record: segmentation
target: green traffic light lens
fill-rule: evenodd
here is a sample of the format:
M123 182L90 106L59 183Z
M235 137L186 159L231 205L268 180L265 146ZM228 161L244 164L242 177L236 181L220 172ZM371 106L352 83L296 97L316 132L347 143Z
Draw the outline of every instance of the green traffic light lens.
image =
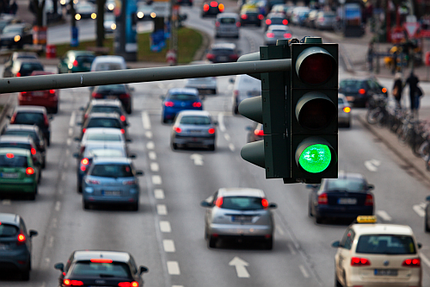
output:
M327 145L321 144L316 144L308 147L300 154L299 161L300 166L306 171L310 173L319 173L324 171L331 163L332 157L330 149Z

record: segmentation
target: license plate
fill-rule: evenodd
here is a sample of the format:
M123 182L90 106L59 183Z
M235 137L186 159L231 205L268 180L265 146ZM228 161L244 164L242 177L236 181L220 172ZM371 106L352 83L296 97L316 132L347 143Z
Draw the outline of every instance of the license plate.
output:
M116 99L119 97L112 95L108 96L107 95L106 99Z
M347 96L346 99L351 102L352 101L354 101L354 97L352 96Z
M350 205L354 205L357 204L357 199L355 198L339 198L338 200L338 204Z
M104 192L103 190L103 195L112 196L119 196L121 195L121 191L117 191L105 190Z
M40 91L35 91L31 94L34 96L44 96L44 92Z
M1 176L3 178L18 178L18 173L2 173Z
M219 56L218 59L220 61L224 61L228 60L228 57L226 56Z
M88 68L92 67L91 66L91 63L85 63L84 62L83 67Z
M252 221L252 217L250 216L232 216L232 221L235 222L250 222Z
M396 269L375 269L374 272L375 275L378 276L397 276L398 274L398 270Z

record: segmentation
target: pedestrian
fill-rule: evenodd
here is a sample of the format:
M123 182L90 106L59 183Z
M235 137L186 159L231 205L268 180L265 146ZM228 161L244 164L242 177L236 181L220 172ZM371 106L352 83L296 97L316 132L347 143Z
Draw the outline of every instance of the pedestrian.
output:
M401 108L401 102L403 87L402 74L399 72L398 72L395 74L393 87L392 92L393 96L396 101L397 107L400 108Z
M9 13L14 15L16 14L18 9L18 5L17 5L16 1L13 1L9 8Z
M369 71L373 71L373 65L374 49L373 42L369 42L367 54L367 58Z
M418 78L414 73L412 69L411 72L405 83L409 85L410 107L413 116L418 116L418 110L417 112L418 107L417 98L417 94L416 96L419 80Z

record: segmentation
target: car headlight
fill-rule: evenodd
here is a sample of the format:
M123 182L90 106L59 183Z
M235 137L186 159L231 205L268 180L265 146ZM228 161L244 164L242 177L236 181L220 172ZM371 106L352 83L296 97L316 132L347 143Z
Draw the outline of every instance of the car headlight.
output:
M144 17L144 13L140 11L137 13L137 17L141 19Z
M76 20L78 21L82 18L80 14L76 14L75 17Z
M114 30L116 29L116 25L114 22L111 26L111 29Z
M92 13L91 15L91 19L96 19L97 18L97 14L96 13Z
M15 43L16 42L19 42L21 40L21 36L20 35L16 35L14 38Z

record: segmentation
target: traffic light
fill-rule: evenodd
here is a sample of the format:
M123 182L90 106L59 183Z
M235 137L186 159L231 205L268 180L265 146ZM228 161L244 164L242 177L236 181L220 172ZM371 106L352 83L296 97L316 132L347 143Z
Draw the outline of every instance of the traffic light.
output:
M284 183L295 182L320 183L321 178L336 178L338 174L338 113L337 109L338 103L338 44L322 44L321 38L311 37L305 37L303 43L296 43L291 45L291 80L290 84L291 94L291 108L289 112L291 116L290 139L292 154L292 172L290 178L284 178Z

